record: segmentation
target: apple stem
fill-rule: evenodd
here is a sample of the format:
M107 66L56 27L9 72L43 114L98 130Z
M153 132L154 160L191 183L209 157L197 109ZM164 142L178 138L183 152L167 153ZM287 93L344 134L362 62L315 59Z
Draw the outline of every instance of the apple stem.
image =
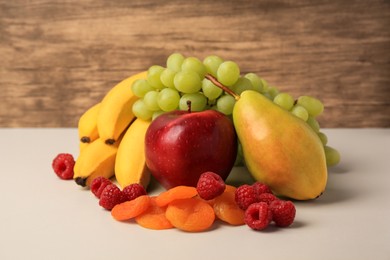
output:
M187 109L188 113L191 113L191 100L187 100L186 104L187 102L188 111Z
M221 83L213 76L209 74L206 74L205 77L206 78L209 80L215 85L223 90L235 98L235 99L237 102L240 98L240 96L230 89Z

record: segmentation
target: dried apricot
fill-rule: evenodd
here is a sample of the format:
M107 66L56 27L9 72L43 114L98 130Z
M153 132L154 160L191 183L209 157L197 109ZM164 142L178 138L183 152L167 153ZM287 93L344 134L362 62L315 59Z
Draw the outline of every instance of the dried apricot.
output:
M197 195L197 191L195 187L187 186L176 186L159 194L156 199L155 201L157 205L157 206L161 207L166 206L171 202L178 199L182 199L191 198Z
M136 217L135 220L139 225L145 228L151 229L158 230L173 228L173 226L170 222L166 217L165 215L166 211L166 207L158 207L155 201L155 198L153 197L150 204L148 209L144 212Z
M240 208L235 201L235 195L234 191L225 191L223 194L214 199L213 208L216 216L223 221L232 225L242 225L246 223L244 221L245 211Z
M115 205L111 211L111 215L112 215L114 219L121 221L128 220L133 218L139 215L148 209L150 204L151 198L147 195L142 195L132 200L128 201Z
M235 186L229 185L226 184L226 186L224 192L235 192L235 191L237 188ZM210 200L205 200L209 205L213 207L214 203L215 203L215 199L219 197L219 196L215 198ZM221 193L220 197L222 195Z
M195 232L204 231L210 228L215 220L215 216L213 208L206 202L198 198L188 198L186 199L181 199L172 201L168 206L166 210L166 215L167 219L171 222L173 226L181 230L191 232Z
M225 191L223 192L229 192L227 191L231 192L230 191L236 192L234 191L238 188L237 187L230 185L226 184Z

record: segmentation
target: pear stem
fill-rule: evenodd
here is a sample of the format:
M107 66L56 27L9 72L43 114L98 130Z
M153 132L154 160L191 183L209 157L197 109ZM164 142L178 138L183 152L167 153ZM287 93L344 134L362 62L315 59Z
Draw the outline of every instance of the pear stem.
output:
M233 96L236 101L238 101L240 98L240 96L230 89L221 83L213 76L209 74L206 74L205 77L206 78L212 82L212 83L226 92L232 96Z

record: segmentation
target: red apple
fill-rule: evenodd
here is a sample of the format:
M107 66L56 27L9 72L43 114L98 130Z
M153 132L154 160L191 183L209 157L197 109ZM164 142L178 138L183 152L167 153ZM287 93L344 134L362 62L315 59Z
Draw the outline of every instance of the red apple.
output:
M199 177L203 172L210 171L217 173L225 180L228 176L234 164L237 152L237 137L232 121L223 114L214 110L207 110L200 112L178 111L169 112L159 116L153 121L146 132L145 145L146 164L154 177L161 185L167 189L180 185L196 186Z

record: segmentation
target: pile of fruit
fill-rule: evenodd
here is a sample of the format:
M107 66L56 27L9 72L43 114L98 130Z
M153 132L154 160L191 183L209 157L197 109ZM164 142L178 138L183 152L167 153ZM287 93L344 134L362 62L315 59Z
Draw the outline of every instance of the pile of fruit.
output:
M62 154L53 161L53 168L60 177L66 179L73 178L78 185L90 187L99 200L99 204L110 211L117 220L134 219L142 226L157 229L161 221L163 227L175 227L188 231L198 231L208 229L214 221L215 216L222 220L235 225L245 223L257 230L265 228L273 220L277 226L289 226L295 216L295 206L289 201L283 201L280 197L301 200L315 199L325 191L327 179L327 167L339 164L340 154L327 144L327 136L321 132L317 117L322 114L324 107L320 100L310 96L301 96L295 99L289 94L281 92L254 73L242 75L238 65L232 61L226 61L217 56L208 56L202 61L194 57L185 57L177 52L168 57L165 67L157 65L152 66L146 71L127 78L112 88L101 101L86 111L80 118L78 128L80 143L80 152L75 162L70 154ZM224 183L235 165L246 167L255 180L256 184L234 187ZM152 197L146 193L152 175L167 191ZM208 224L188 228L182 221L188 219L196 223L196 212L201 212L202 218L210 218ZM209 171L213 174L213 183L206 188L198 187ZM110 181L113 176L120 187ZM211 192L218 186L219 192Z

